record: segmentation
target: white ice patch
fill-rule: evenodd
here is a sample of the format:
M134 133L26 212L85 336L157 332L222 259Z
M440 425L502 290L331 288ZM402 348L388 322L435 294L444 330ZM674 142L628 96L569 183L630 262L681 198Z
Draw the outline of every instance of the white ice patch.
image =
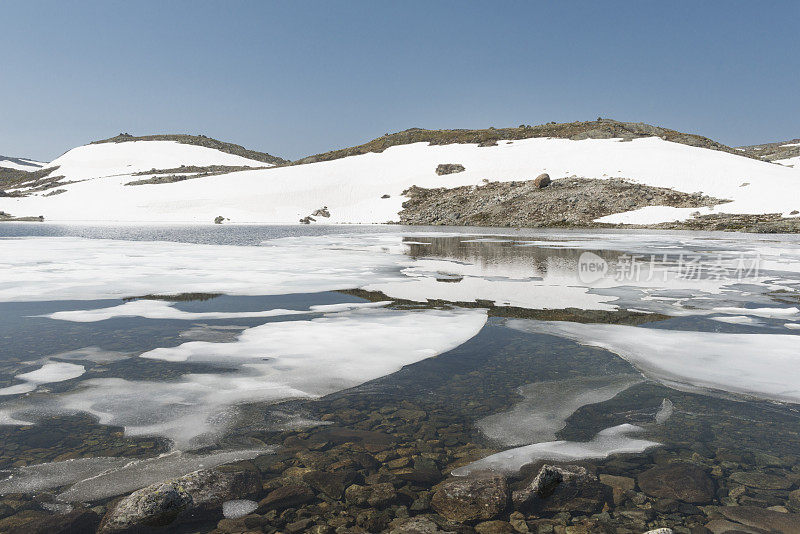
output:
M0 481L0 495L11 493L32 493L63 486L72 485L58 496L60 500L68 502L82 502L98 500L130 492L160 481L181 476L200 469L208 469L222 464L243 460L270 453L273 449L248 449L242 450L214 452L206 454L193 454L175 451L152 458L138 459L107 457L95 457L32 465L16 469L5 479Z
M225 501L222 506L222 510L224 518L233 519L243 517L255 511L258 507L258 503L250 500L232 500L230 501Z
M317 292L358 287L378 281L402 278L397 272L398 254L376 253L370 249L352 249L334 248L326 241L296 239L273 246L229 246L71 238L23 238L19 239L0 239L0 271L4 272L0 285L0 301L86 300L128 297L132 295L190 293L223 293L231 295L268 295ZM151 304L137 304L133 305L157 309ZM399 243L399 236L392 241Z
M306 310L275 309L256 311L232 312L190 312L175 308L173 302L143 299L131 301L117 306L97 309L61 311L43 316L53 319L76 322L94 322L121 317L141 317L151 319L192 320L255 318L274 317L315 313L326 313L361 308L383 307L391 303L391 301L359 303L345 303L330 305L315 305Z
M30 372L17 375L15 378L23 381L23 383L14 385L4 388L0 388L0 396L4 396L25 393L35 390L39 385L64 381L79 377L85 372L84 366L70 363L58 362L45 363L41 368Z
M640 375L611 375L607 376L585 377L532 383L519 388L517 392L525 398L508 411L487 416L477 422L477 427L488 437L506 446L516 446L555 440L557 432L565 427L567 418L582 406L607 401L631 386L642 381Z
M780 401L800 402L800 339L794 334L748 334L666 330L622 325L586 324L521 320L513 320L506 323L509 327L528 332L547 334L564 337L585 345L599 347L615 353L627 360L645 374L670 386L685 390L716 390Z
M485 472L516 473L525 465L541 460L561 462L569 462L593 459L602 459L614 454L633 453L640 453L659 444L655 442L630 437L630 435L644 430L640 427L628 424L624 424L602 430L589 442L553 441L533 444L500 452L453 470L451 474L457 476L465 476L475 473Z
M201 362L218 365L232 371L215 374L187 374L174 381L162 382L133 381L120 378L99 378L83 381L82 388L53 397L48 405L35 407L41 411L81 411L95 415L101 424L123 426L128 436L156 435L168 438L180 449L189 449L212 444L229 426L236 416L235 405L247 402L268 402L297 397L316 397L354 386L392 373L404 366L432 357L461 345L479 332L487 319L484 310L435 310L401 311L382 309L363 309L333 314L310 320L268 323L245 330L234 343L188 342L176 347L154 349L141 357L176 362ZM8 417L27 417L25 403L13 407Z

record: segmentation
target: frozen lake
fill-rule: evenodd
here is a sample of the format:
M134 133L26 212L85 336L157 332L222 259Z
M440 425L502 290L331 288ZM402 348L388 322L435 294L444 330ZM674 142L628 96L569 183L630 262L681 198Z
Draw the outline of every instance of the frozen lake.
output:
M800 379L800 236L719 233L423 228L392 226L185 226L99 227L4 223L0 228L0 459L2 495L48 493L54 503L99 502L161 480L223 463L252 459L268 478L288 439L335 441L342 432L380 433L397 449L419 447L411 458L429 458L437 474L467 476L488 471L523 477L526 467L541 461L586 462L602 474L634 478L655 466L688 460L708 471L716 491L705 503L793 508L790 492L797 487ZM387 454L374 469L395 477L412 492L426 491L439 479L402 481L410 466ZM704 523L703 511L694 506L654 512L679 524Z

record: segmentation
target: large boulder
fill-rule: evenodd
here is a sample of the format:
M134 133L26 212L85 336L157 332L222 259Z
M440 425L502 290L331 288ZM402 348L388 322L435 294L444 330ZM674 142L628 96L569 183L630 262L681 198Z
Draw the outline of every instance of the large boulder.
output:
M151 485L137 491L120 500L104 517L99 529L101 533L124 532L135 528L164 526L173 522L178 516L192 505L192 496L174 481Z
M259 503L257 513L264 513L270 510L282 510L288 508L297 506L314 500L315 496L312 490L306 484L287 484L272 491L263 499Z
M652 497L677 500L690 503L699 504L709 503L713 500L715 493L714 483L703 468L693 464L676 462L670 464L654 467L638 475L637 482L643 492Z
M550 185L551 181L550 175L546 173L542 173L533 180L533 184L537 189L542 189Z
M778 532L784 534L800 534L800 514L790 513L784 513L752 506L725 506L717 509L725 518L731 521L766 532Z
M441 515L450 521L461 522L480 520L488 520L494 518L506 509L508 497L508 489L506 479L499 475L484 475L465 478L455 478L444 481L436 487L431 503L432 507Z
M261 480L259 472L254 469L242 469L237 466L224 466L215 469L198 471L164 482L145 487L117 501L108 511L103 518L99 531L104 533L121 532L143 527L163 526L171 523L181 516L186 518L203 514L221 507L225 501L251 496L261 490Z
M515 508L526 513L554 513L565 511L576 513L590 514L600 511L605 503L609 501L610 495L610 488L600 482L598 478L583 467L571 465L558 466L554 465L544 465L534 477L512 494L512 500Z
M345 492L345 499L348 504L358 506L369 506L373 508L383 508L393 503L397 500L397 494L393 484L386 482L363 486L356 484L349 486Z

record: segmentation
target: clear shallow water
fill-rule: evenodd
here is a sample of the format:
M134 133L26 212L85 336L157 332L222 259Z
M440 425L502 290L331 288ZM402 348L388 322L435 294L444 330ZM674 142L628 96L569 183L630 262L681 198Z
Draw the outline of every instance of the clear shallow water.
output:
M6 252L0 284L0 389L29 384L31 392L1 396L0 468L12 469L14 483L0 483L0 492L48 488L71 500L94 500L132 489L106 484L101 491L86 492L79 481L115 466L89 464L66 475L61 461L73 458L151 458L168 451L191 455L187 460L140 465L137 485L190 470L221 452L251 457L267 454L294 428L332 420L360 429L367 421L400 441L418 441L422 432L445 436L446 451L460 450L461 458L443 461L442 469L464 465L525 442L502 430L530 424L529 445L540 443L530 461L565 451L580 456L583 445L605 430L626 424L639 426L635 439L660 445L592 460L604 472L631 477L666 458L692 459L717 470L718 503L730 503L731 474L739 471L774 474L790 482L779 490L748 488L733 501L768 506L787 505L789 488L795 487L796 445L800 427L796 405L800 380L793 355L798 347L800 244L795 237L712 234L377 227L79 227L13 224L0 226L0 247ZM394 425L378 416L405 403L429 414L429 425ZM608 275L588 282L579 276L580 265L589 250L607 264ZM200 300L126 300L150 294L201 293ZM79 375L68 379L47 364L82 366ZM356 309L311 307L388 301L392 304ZM666 398L675 407L667 421L655 422ZM553 436L571 442L557 451L541 441ZM599 395L597 383L629 384ZM205 432L183 440L184 428L200 426ZM664 332L646 343L635 343L650 331ZM614 453L614 443L600 442L600 453ZM165 312L183 312L182 318L163 318ZM41 316L68 311L68 319ZM236 318L213 318L213 314L236 313ZM91 319L98 309L109 318ZM215 397L201 388L226 392Z

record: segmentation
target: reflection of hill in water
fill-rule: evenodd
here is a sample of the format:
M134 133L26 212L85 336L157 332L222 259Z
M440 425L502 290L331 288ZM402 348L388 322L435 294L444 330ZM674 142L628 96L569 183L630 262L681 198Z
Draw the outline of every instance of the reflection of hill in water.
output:
M553 271L574 273L578 259L585 250L580 249L554 248L539 246L519 246L531 241L487 236L478 237L461 236L459 237L448 237L402 238L409 245L409 255L415 259L441 259L468 262L489 269L500 265L527 271L533 276L544 276ZM610 263L616 261L622 253L611 251L593 251ZM417 244L424 241L431 244L425 245Z

